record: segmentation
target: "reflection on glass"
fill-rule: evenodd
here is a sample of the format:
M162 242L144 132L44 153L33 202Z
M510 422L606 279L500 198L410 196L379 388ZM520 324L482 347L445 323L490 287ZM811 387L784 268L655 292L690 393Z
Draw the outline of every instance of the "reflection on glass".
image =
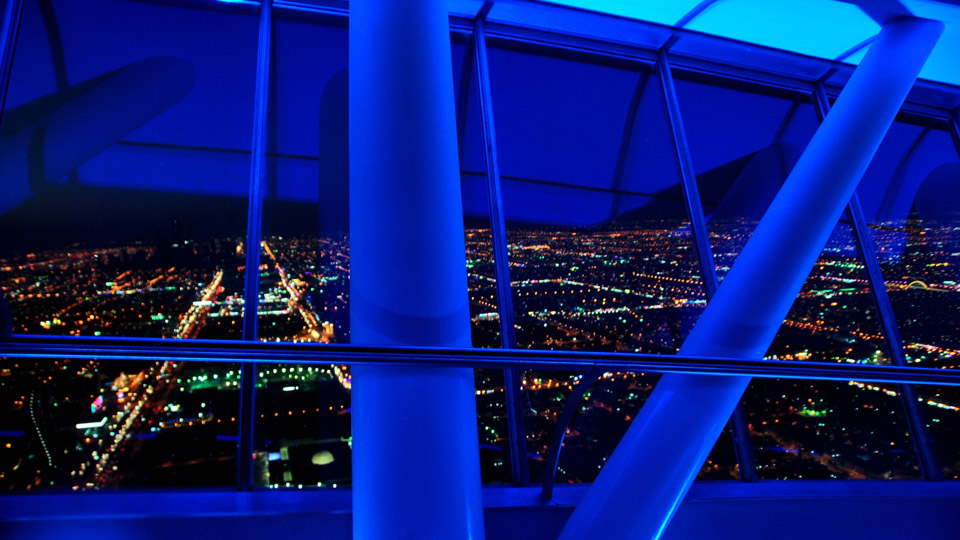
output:
M538 55L502 49L491 49L491 79L499 142L518 347L675 354L706 304L703 283L686 216L672 138L659 81L654 73L613 65L603 65L558 58L550 50ZM576 384L590 385L569 428L558 467L558 481L580 482L593 480L656 383L658 376L639 373L607 373L595 384L576 373L528 371L522 378L528 413L526 419L531 478L539 480L560 413ZM730 478L736 471L730 448L711 454L708 476Z
M267 180L261 253L258 338L265 341L335 343L350 343L349 310L350 280L347 49L347 29L316 17L289 13L276 21L273 101L268 131ZM351 484L350 367L278 365L260 367L257 388L255 484L272 487L319 486L338 487ZM465 294L469 296L473 345L480 348L501 346L486 183L476 84L463 38L453 36L452 54L461 150L467 284ZM502 373L479 369L476 374L480 452L484 482L509 481L509 453ZM411 429L416 429L414 414Z
M960 391L955 387L917 386L918 399L921 405L921 414L925 421L925 425L930 435L939 460L944 478L952 480L960 479L960 427Z
M252 10L223 12L109 0L88 6L66 3L25 3L0 131L5 195L0 210L0 280L19 333L143 337L238 339L243 305L243 256L251 124L250 107L255 70L256 18Z
M955 368L960 347L960 318L953 315L960 312L960 218L960 200L956 186L960 173L960 162L950 134L942 129L897 121L887 134L858 191L871 231L909 362L935 367Z
M679 79L677 85L718 275L721 281L738 256L818 125L813 106L792 96L760 95L747 88L725 88L712 85L705 80ZM755 380L745 395L744 403L750 422L755 459L761 478L865 478L917 476L917 463L905 429L899 398L834 384ZM781 360L879 364L888 363L884 340L864 267L858 257L849 224L841 220L832 233L766 355L768 359ZM883 410L884 415L865 412Z
M910 364L945 369L960 369L960 272L960 200L957 189L960 169L956 145L944 122L932 120L916 121L902 116L893 124L865 175L858 190L903 343L906 360ZM956 434L960 419L956 415L958 403L957 391L951 388L917 387L921 415L933 441L945 478L958 479L960 456Z
M257 28L256 10L248 7L206 9L106 0L88 5L65 2L25 2L0 133L0 161L5 193L0 204L0 284L13 316L15 333L36 334L238 340L242 327L245 224ZM0 486L11 489L89 489L124 486L224 486L235 485L239 374L237 365L166 362L74 361L53 358L34 361L1 359Z
M145 362L51 359L0 359L0 456L0 489L19 490L62 489L81 490L120 487L201 486L231 486L235 484L239 394L239 370L236 364L219 363Z
M816 382L763 379L757 379L752 382L745 395L758 473L761 479L819 479L918 478L922 476L895 385L886 385L856 382Z

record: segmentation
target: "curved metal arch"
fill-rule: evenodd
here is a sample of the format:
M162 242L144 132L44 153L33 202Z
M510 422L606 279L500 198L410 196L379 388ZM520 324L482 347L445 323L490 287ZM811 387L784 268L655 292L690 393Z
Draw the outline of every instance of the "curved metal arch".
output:
M50 0L37 0L48 43L56 89L59 93L69 87L69 81L62 38L54 8ZM77 184L79 180L77 169L73 169L68 174L70 183Z
M718 1L716 0L703 0L696 6L686 13L681 19L676 22L674 26L682 28L691 23L694 19L700 15Z
M598 366L582 376L566 401L557 422L548 452L548 455L542 476L541 500L546 503L552 499L553 490L559 458L566 432L581 401L589 389L593 387L608 370Z
M10 74L23 11L23 0L12 0L7 3L3 15L3 25L0 36L0 120L2 120L2 113L4 108Z
M773 140L774 145L779 144L782 138L796 114L801 103L797 101L793 101L784 116L775 133Z
M64 49L55 11L50 0L39 0L37 4L40 11L48 43L52 67L57 91L62 90L69 86Z
M899 195L900 188L903 182L906 169L914 154L928 134L932 131L930 127L925 127L918 135L901 157L895 169L887 188L874 220L888 216L894 205Z
M609 219L614 219L619 215L622 204L622 199L620 191L633 137L633 133L636 125L640 107L647 84L651 75L647 72L641 72L628 107L616 163L614 175L611 187L614 192Z

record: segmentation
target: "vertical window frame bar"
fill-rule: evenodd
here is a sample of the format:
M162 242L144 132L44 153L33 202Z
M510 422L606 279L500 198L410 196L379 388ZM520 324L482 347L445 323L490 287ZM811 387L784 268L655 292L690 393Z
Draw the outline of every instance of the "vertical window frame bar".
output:
M257 341L260 251L260 244L262 239L263 197L265 184L266 128L268 117L268 108L272 29L272 0L262 0L259 19L256 81L254 102L250 181L248 200L248 224L246 238L246 259L244 292L243 341ZM257 373L255 363L244 362L241 369L241 383L239 437L237 460L237 488L241 491L250 491L253 487L254 465L252 457L254 450L254 426L256 414L255 402Z
M0 36L0 46L2 50L0 54L0 121L1 121L11 74L14 57L23 10L23 0L10 0L4 11L3 26Z
M502 348L514 350L517 346L507 245L508 243L503 205L501 179L499 170L485 30L485 18L493 3L487 1L474 20L473 40L474 67L476 71L484 147L488 194L490 208L491 236L498 301L501 342ZM527 463L526 435L523 412L521 391L522 371L516 368L504 369L505 401L510 442L511 464L511 474L513 482L520 485L529 483L529 473Z
M873 246L871 234L856 191L855 190L845 212L850 222L852 235L859 258L863 264L883 335L887 353L894 366L908 366L905 355L902 339L876 253ZM923 415L918 406L918 399L914 385L906 384L897 384L909 432L916 451L923 477L927 480L934 481L942 480L941 469L929 434L925 426ZM821 124L830 109L830 103L822 81L817 81L814 90L815 105Z
M700 265L703 282L708 302L715 295L719 284L702 205L700 198L689 145L686 136L678 99L667 52L672 42L668 44L658 52L657 68L671 129L677 159L681 175L681 184L688 215L691 225L691 232ZM747 417L741 399L730 418L730 427L741 481L754 482L758 479Z
M954 141L956 151L957 151L960 156L960 106L952 111L949 122L951 129L951 134Z

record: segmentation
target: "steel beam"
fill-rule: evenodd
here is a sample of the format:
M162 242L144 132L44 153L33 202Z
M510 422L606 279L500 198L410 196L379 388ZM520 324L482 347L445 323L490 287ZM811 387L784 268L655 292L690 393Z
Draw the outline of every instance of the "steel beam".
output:
M817 131L680 351L684 354L720 354L751 359L763 355L771 343L850 198L942 32L942 22L919 19L897 19L886 24L837 101L836 105ZM725 379L697 376L664 376L560 534L560 540L597 536L614 540L660 538L748 384L749 378Z
M5 100L19 31L23 8L23 0L8 0L2 15L2 28L0 28L0 120L2 120L2 113L5 107Z
M874 247L871 234L856 192L854 192L846 210L858 255L864 266L872 297L884 338L884 344L889 360L896 366L908 366L902 341L892 306ZM924 477L929 480L941 480L943 476L920 410L915 389L912 385L898 385L900 399L905 411L905 417ZM819 82L815 88L815 103L821 123L826 116L830 106L823 84ZM912 153L917 145L915 141L908 153ZM902 168L898 165L898 175Z
M498 164L496 136L485 34L485 17L493 2L487 2L475 21L472 42L478 86L483 137L490 215L491 237L497 293L501 346L506 349L516 348L516 334L509 262L508 243L501 178ZM510 443L511 474L514 483L525 484L528 480L526 437L521 390L522 370L510 368L504 371L505 402Z
M469 300L466 288L466 263L448 13L445 0L404 1L368 0L350 5L349 51L350 235L350 342L360 344L471 347ZM359 540L382 538L484 538L474 370L447 365L409 366L363 364L352 367L353 495L353 536Z
M715 295L719 284L704 214L688 142L686 137L679 103L666 49L661 53L657 66L671 128L681 175L681 184L687 211L691 224L691 231L700 266L706 296L709 302ZM753 455L748 424L742 403L738 403L730 418L730 426L741 479L748 481L757 481L755 461Z
M186 361L267 364L290 363L306 365L348 364L359 365L455 366L493 369L588 370L599 367L608 372L640 372L817 380L928 384L960 386L960 371L931 368L764 360L682 354L672 355L551 350L520 350L361 345L190 340L15 335L9 342L0 343L0 358L62 358L110 361L136 360L141 361Z
M265 178L266 129L268 116L272 21L272 0L263 0L260 9L255 97L253 117L253 132L248 207L243 323L242 340L247 341L257 341L259 285L260 247L262 236L262 215ZM245 362L241 368L239 439L237 461L237 481L239 490L249 490L253 487L255 407L257 373L253 364Z

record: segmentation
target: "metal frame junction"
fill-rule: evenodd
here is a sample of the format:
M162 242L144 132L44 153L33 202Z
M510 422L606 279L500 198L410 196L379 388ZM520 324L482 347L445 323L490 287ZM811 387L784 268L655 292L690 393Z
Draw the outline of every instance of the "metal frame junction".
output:
M526 456L520 381L522 369L546 369L622 371L817 380L880 382L898 385L909 427L926 479L940 480L940 470L912 384L960 385L960 372L908 366L892 308L863 213L855 196L847 209L859 258L864 263L892 365L831 364L619 353L517 350L514 329L506 233L487 56L487 43L533 45L556 54L658 74L667 107L692 236L701 265L707 297L712 297L718 283L706 226L672 74L679 71L707 76L721 84L741 84L813 102L822 116L830 108L826 84L851 71L851 66L826 60L807 59L822 70L819 81L670 53L670 46L688 34L731 44L731 40L641 21L628 21L637 27L669 32L670 38L656 49L563 32L486 20L494 2L485 2L475 17L451 16L451 30L471 38L470 67L476 77L481 105L495 270L503 349L445 349L266 343L256 341L257 301L245 303L244 341L186 341L151 339L91 338L16 335L10 342L0 343L0 358L63 358L117 360L191 361L242 363L241 454L252 449L256 363L449 365L504 370L512 456ZM264 141L267 121L272 19L283 13L311 12L346 23L348 12L344 2L304 4L287 0L263 2L173 2L217 10L250 10L260 6L257 79L254 109L254 136L248 215L248 268L256 268L261 234ZM0 47L0 105L8 85L23 1L8 2ZM742 480L758 479L742 407L732 416L732 428ZM907 102L902 110L949 126L960 154L960 109L950 110L938 104ZM554 473L570 414L560 416L550 455ZM523 484L529 481L524 459L511 459L513 483ZM250 462L238 463L239 489L252 489ZM258 279L247 276L244 298L257 298ZM592 382L585 376L571 398L578 401ZM923 85L957 95L957 88L924 81ZM544 494L548 499L553 476L544 474Z

